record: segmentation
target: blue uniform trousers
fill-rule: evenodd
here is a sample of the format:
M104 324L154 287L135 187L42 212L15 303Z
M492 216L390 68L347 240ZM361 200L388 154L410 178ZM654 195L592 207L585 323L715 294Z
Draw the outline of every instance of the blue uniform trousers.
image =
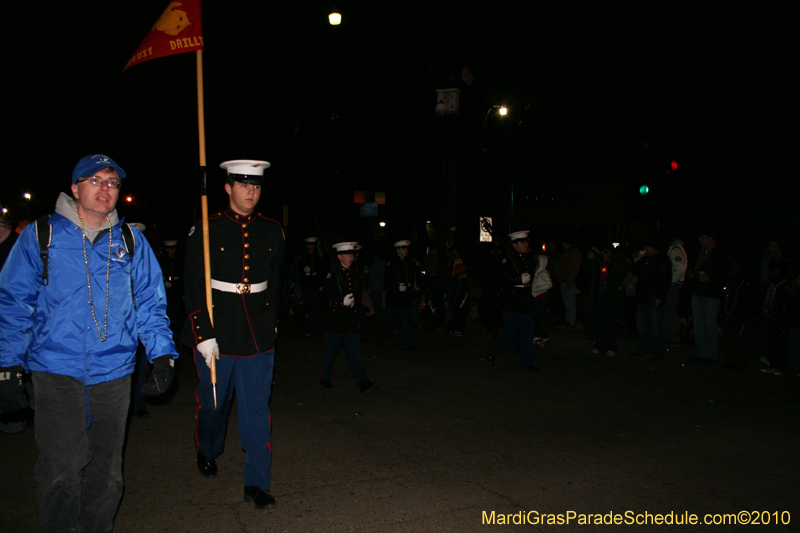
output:
M200 379L197 391L198 410L197 414L196 441L197 450L209 459L214 459L223 453L229 413L234 390L236 394L241 447L245 452L244 485L258 487L266 491L270 490L271 446L271 419L269 407L274 361L274 350L248 357L221 356L216 363L218 409L214 409L213 395L210 378L210 370L201 354L195 350L195 360Z
M402 344L403 348L413 348L413 338L412 334L413 330L414 312L414 307L409 307L389 306L389 317L379 339L382 343L388 337L393 327L397 322L401 322L403 331Z
M369 378L363 362L360 347L360 335L340 335L324 332L324 340L323 355L319 375L320 381L330 382L335 358L339 348L340 344L343 344L349 365L357 384Z
M490 355L495 356L507 346L512 339L519 335L520 351L520 367L525 368L533 365L533 317L532 313L519 313L508 311L503 311L504 323L503 327L497 339L489 348Z

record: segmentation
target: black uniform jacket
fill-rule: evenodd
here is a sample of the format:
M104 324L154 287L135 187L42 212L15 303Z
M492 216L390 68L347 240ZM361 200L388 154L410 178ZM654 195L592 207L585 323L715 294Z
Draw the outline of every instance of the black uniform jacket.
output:
M417 277L417 268L409 257L401 258L398 256L387 260L385 278L386 300L387 306L398 307L412 307L416 304L417 290L414 288ZM406 290L402 293L399 287L401 283L406 285Z
M324 266L325 265L324 258L316 253L310 254L306 252L301 254L298 261L298 269L300 277L300 286L303 291L318 291L322 284L326 270Z
M522 288L517 285L522 285L521 274L527 272L531 277L532 282L538 262L537 255L530 253L523 255L512 251L510 255L506 254L499 268L500 285L499 303L502 310L519 313L531 313L532 294L530 284Z
M341 335L351 335L358 334L359 318L361 311L361 296L363 288L363 280L360 272L352 267L348 269L339 267L340 276L337 280L336 272L329 272L324 279L321 294L321 303L326 306L320 320L320 329L326 332ZM343 307L343 299L348 294L354 294L354 307Z
M229 208L209 217L209 229L211 276L213 280L237 284L242 283L255 284L268 281L267 290L258 293L240 294L212 289L214 324L213 327L206 307L202 226L198 223L191 230L188 238L184 276L186 305L188 314L181 341L193 347L207 339L216 338L221 355L250 356L268 351L274 347L275 333L279 308L281 277L285 239L280 224L257 213L242 217Z

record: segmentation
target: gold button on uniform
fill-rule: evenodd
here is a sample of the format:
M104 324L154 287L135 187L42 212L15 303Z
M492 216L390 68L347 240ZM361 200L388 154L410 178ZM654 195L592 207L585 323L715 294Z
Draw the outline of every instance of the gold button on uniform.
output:
M250 268L247 264L244 268L245 271L246 269L246 271L250 269Z

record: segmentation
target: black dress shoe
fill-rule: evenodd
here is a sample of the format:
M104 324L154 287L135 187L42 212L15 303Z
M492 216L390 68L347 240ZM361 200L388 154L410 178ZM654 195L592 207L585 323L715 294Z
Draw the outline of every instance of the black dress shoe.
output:
M199 471L204 477L209 478L217 476L217 467L216 463L214 459L209 459L199 452L197 452L197 467Z
M323 388L328 389L335 388L335 386L329 381L320 380L320 384Z
M275 498L271 496L268 492L255 486L244 486L244 502L254 502L255 508L258 509L272 508L276 507L276 503Z
M366 394L375 390L379 387L379 383L368 378L362 381L359 385L361 394Z
M495 356L490 353L492 352L487 352L487 359L488 363L492 366L495 366Z

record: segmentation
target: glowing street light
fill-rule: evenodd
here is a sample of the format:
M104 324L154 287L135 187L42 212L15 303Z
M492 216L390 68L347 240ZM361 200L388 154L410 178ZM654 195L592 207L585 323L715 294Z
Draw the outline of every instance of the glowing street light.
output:
M336 12L333 12L328 15L330 25L334 26L339 25L341 24L341 20L342 18L341 14Z
M31 200L31 194L26 192L27 193L23 193L25 194L23 195L25 199L30 200Z
M508 109L504 106L500 106L499 110L499 114L502 116L506 116L508 112Z

